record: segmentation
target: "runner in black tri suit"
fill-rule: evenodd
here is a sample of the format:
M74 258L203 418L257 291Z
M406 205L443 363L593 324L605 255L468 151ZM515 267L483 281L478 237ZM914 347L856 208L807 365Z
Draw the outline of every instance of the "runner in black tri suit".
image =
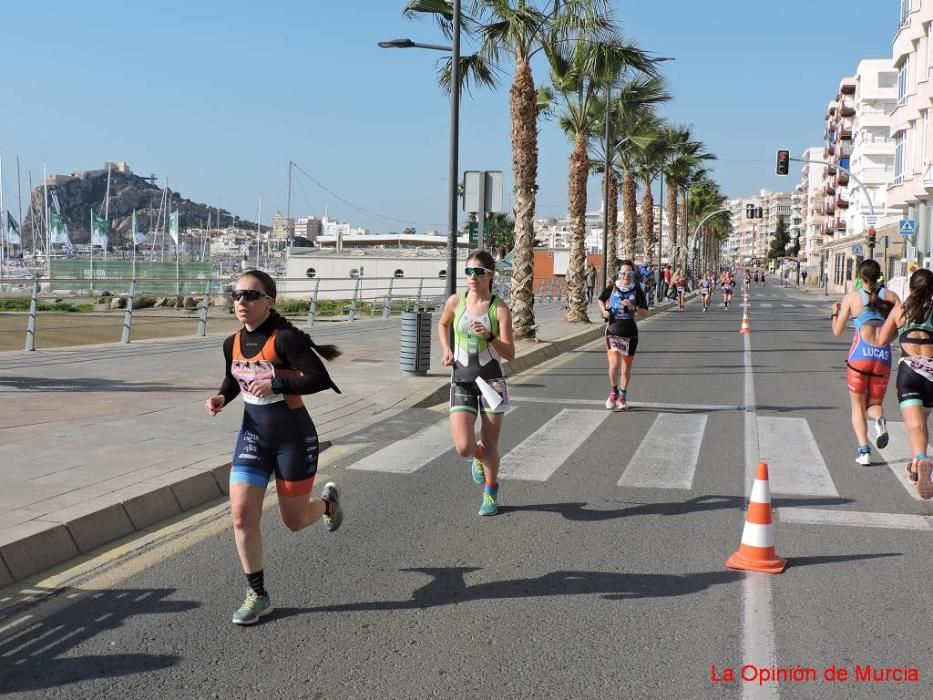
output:
M230 500L237 551L250 588L242 606L232 615L234 624L250 625L272 611L272 604L264 586L263 549L260 524L267 484L274 474L282 522L295 533L322 518L331 532L341 525L342 511L338 489L332 481L324 486L321 499L309 498L316 475L319 448L317 432L301 396L331 389L340 393L318 356L331 359L340 354L335 346L316 346L308 335L293 326L273 309L277 289L274 280L264 272L253 270L241 275L232 294L238 319L244 327L224 341L225 378L217 394L206 401L206 411L213 417L240 394L244 402L243 420L231 461Z
M647 303L643 292L635 283L634 263L630 260L623 260L614 286L606 288L599 296L599 308L607 322L606 331L606 342L611 390L605 405L608 410L621 411L627 409L627 390L631 375L631 369L638 343L638 332L636 318L647 315Z

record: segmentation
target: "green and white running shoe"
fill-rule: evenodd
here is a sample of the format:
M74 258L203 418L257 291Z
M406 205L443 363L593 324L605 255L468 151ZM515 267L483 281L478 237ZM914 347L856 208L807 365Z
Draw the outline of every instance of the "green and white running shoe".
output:
M322 498L333 502L333 513L329 516L325 513L322 518L328 531L334 532L340 527L343 517L338 488L334 482L329 482L325 484L322 493Z
M252 625L259 621L260 618L272 612L274 608L268 595L261 596L257 595L254 591L250 590L246 598L241 606L233 615L232 622L239 625Z
M474 483L479 484L484 483L485 477L483 459L485 455L484 445L481 443L477 443L475 450L474 457L471 464L471 475Z
M488 491L484 491L482 504L478 514L481 516L492 516L498 514L498 489L495 494Z

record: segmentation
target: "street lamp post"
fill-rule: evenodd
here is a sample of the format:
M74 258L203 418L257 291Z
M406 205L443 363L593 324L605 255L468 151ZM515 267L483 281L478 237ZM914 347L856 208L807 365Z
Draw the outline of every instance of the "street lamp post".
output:
M458 178L460 82L460 40L461 0L452 0L452 46L447 46L414 42L410 39L398 39L379 43L380 48L419 48L449 52L451 56L451 98L448 191L448 249L446 277L446 295L456 294L458 232L457 228Z

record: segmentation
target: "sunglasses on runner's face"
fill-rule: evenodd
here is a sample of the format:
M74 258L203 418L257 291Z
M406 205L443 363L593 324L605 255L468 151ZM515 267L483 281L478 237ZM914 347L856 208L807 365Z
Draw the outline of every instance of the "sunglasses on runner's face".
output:
M465 268L465 272L466 276L471 277L475 276L480 277L484 276L491 271L483 267L473 267L469 266Z
M635 275L634 271L620 271L618 276L621 278L622 277L632 277Z
M271 297L263 292L256 290L234 290L231 294L232 300L237 301L254 302L263 297L271 299Z

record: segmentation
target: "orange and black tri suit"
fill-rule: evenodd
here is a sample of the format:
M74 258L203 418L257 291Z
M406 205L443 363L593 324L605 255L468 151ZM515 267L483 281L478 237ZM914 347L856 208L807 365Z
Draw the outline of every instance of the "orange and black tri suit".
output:
M244 412L231 463L230 483L246 483L264 488L275 473L278 493L285 496L306 496L312 489L316 472L319 449L317 431L300 396L330 389L339 392L313 347L311 339L274 311L267 320L252 332L244 328L224 341L226 376L219 391L227 405L240 393L244 398ZM273 396L260 398L249 393L246 388L251 380L272 380Z

